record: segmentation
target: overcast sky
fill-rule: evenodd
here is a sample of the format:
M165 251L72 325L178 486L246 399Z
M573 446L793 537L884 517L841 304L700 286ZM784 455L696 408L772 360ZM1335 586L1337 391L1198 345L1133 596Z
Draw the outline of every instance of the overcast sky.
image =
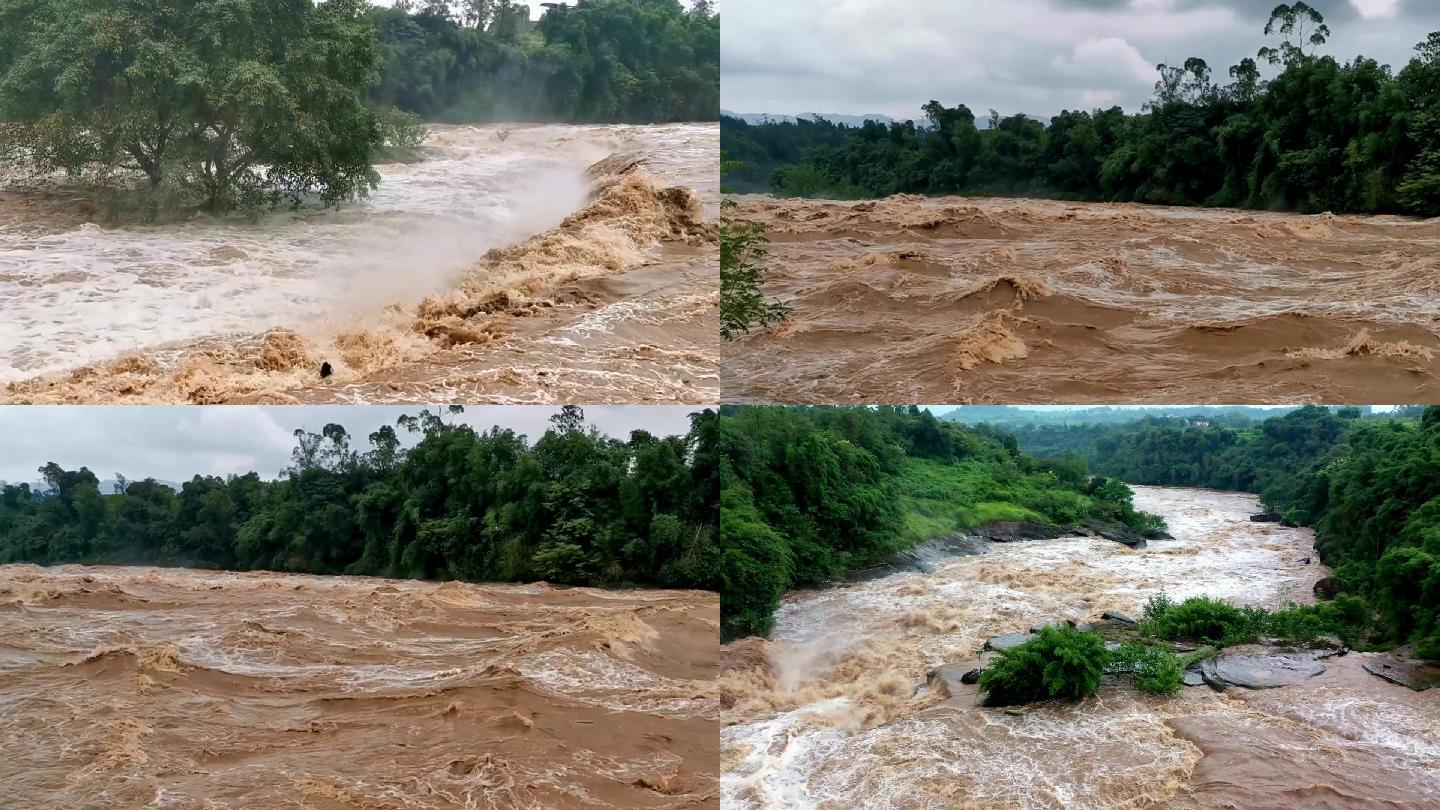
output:
M1064 110L1118 105L1135 112L1151 97L1158 63L1177 65L1192 55L1206 59L1217 81L1229 82L1228 68L1272 41L1263 36L1264 23L1279 0L726 0L722 23L722 107L738 113L881 113L900 119L921 117L920 106L932 98L951 106L964 102L981 118L993 107L1001 112L1049 116ZM1400 70L1429 31L1440 30L1440 0L1309 0L1324 15L1333 34L1322 52L1347 61L1359 53Z
M368 446L367 436L383 423L392 425L400 414L417 414L421 408L382 406L174 406L13 406L0 408L0 481L31 482L40 479L36 469L52 460L69 470L87 466L103 481L119 473L132 480L150 477L180 483L198 474L238 474L255 471L272 478L289 462L295 428L319 431L328 423L343 424L354 438L352 446ZM585 406L587 420L609 435L626 439L632 429L642 428L658 435L683 434L689 429L688 414L704 409L696 406ZM497 424L528 436L532 442L547 429L549 417L560 409L549 406L469 406L459 420L485 430Z

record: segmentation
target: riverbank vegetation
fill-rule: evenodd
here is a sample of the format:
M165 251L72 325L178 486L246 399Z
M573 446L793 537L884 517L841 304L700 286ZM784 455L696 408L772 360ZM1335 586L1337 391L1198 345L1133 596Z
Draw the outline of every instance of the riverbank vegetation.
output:
M1358 603L1340 600L1290 615L1297 626L1339 622L1364 627L1370 647L1416 643L1418 656L1440 659L1440 407L1406 408L1366 416L1359 408L1308 406L1243 429L1214 425L1201 420L1143 418L1127 425L1018 428L1012 432L1020 447L1057 462L1072 458L1129 483L1248 491L1260 495L1266 511L1290 524L1315 528L1317 555L1331 566L1343 592L1364 601L1375 620L1354 621Z
M1192 57L1177 65L1158 65L1154 97L1143 111L1129 115L1120 108L1062 111L1046 122L1021 114L1004 117L993 111L978 127L976 114L963 104L950 108L935 100L924 106L925 121L845 127L823 121L753 124L727 117L722 119L722 148L744 166L727 174L726 182L738 191L768 191L788 195L847 199L904 193L1048 196L1079 200L1336 212L1440 214L1440 31L1417 44L1415 57L1397 70L1360 55L1346 62L1322 53L1330 35L1320 14L1303 2L1278 5L1264 31L1267 43L1255 55L1225 69L1226 81L1202 59Z
M355 448L344 426L329 424L319 433L297 431L291 465L278 480L263 480L258 473L230 477L197 476L176 490L152 480L119 482L113 493L103 492L90 469L66 470L51 462L40 470L45 485L13 484L0 487L0 563L152 565L473 581L534 581L603 586L636 584L713 590L719 582L717 549L719 425L714 411L693 414L688 436L658 437L639 429L626 441L606 437L586 426L581 409L567 405L533 445L507 428L481 432L430 410L370 433L368 449Z
M1140 532L1164 530L1162 521L1134 509L1131 491L1117 481L1091 476L1079 460L1043 461L1021 454L1015 443L937 419L929 411L914 407L726 407L721 410L721 535L722 622L727 635L763 634L773 627L773 613L786 590L823 584L856 570L883 563L888 556L931 539L1001 521L1023 521L1058 534L1071 527L1104 522Z
M506 0L403 0L390 7L373 6L367 13L377 32L383 73L367 95L377 105L395 107L429 120L462 123L509 121L589 123L648 123L718 120L720 19L713 3L703 0L685 6L678 0L591 0L575 5L555 4L532 24L527 5Z

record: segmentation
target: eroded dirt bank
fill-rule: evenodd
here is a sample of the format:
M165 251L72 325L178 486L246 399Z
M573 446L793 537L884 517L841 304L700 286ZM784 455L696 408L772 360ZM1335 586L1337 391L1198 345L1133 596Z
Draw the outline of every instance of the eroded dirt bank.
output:
M171 226L107 230L38 211L46 197L0 195L0 209L18 213L0 228L0 288L15 304L0 359L0 402L442 402L698 402L718 399L717 130L710 125L574 127L437 127L420 163L380 167L385 180L372 200L340 211L277 215L257 224L201 218Z
M617 591L165 569L11 565L0 570L0 805L9 808L371 808L718 808L717 596L691 591Z
M771 239L766 291L793 304L789 322L725 346L725 397L732 401L843 402L959 401L976 403L1129 402L1433 401L1440 398L1440 222L1377 217L1303 216L1239 211L981 198L899 196L860 204L743 196L735 216L766 225Z
M747 639L726 646L722 666L722 793L726 808L1065 808L1425 808L1440 807L1440 694L1411 691L1364 672L1361 652L1333 658L1321 676L1282 689L1213 691L1207 686L1186 687L1174 697L1150 697L1109 678L1096 695L1081 702L1032 705L1014 710L979 708L976 688L916 690L937 667L971 668L985 639L1059 619L1094 620L1107 610L1138 614L1149 595L1163 589L1177 599L1202 594L1273 607L1311 600L1310 586L1329 571L1313 562L1310 531L1248 521L1259 505L1254 496L1199 490L1135 487L1137 507L1165 515L1176 539L1154 541L1140 551L1096 537L991 544L983 555L950 558L930 573L909 573L786 597L771 640Z

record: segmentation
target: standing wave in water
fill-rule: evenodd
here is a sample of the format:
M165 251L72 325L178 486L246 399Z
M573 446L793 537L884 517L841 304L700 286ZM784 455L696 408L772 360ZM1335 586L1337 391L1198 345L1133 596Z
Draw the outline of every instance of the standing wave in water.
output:
M108 402L531 401L706 401L718 398L718 332L716 127L698 124L651 126L438 127L430 133L421 162L380 166L384 181L369 202L339 210L280 213L257 223L199 216L181 224L104 230L46 208L35 196L0 195L0 244L0 295L7 297L7 323L0 327L0 402ZM323 382L318 371L327 362L334 374Z
M983 553L933 562L933 573L906 573L786 596L770 639L751 638L728 644L721 663L722 798L726 808L932 808L1043 809L1307 807L1346 809L1440 807L1440 694L1407 690L1363 670L1368 654L1355 652L1328 659L1324 674L1283 688L1259 690L1188 687L1175 696L1149 696L1111 679L1083 701L1042 703L1013 709L980 707L978 689L945 674L978 667L977 653L988 638L1059 620L1094 621L1109 610L1136 615L1148 597L1164 590L1177 599L1203 594L1270 608L1313 601L1311 585L1330 571L1311 562L1312 531L1250 521L1260 502L1248 494L1136 486L1135 507L1165 517L1175 540L1158 540L1138 550L1094 536L979 545Z
M0 567L0 804L8 808L354 808L422 810L489 808L718 808L718 597L707 592L570 588L143 568L11 565Z
M730 401L841 402L1106 403L1360 401L1425 402L1440 398L1440 220L1360 216L1300 215L1136 205L902 195L860 203L740 196L733 216L765 226L770 240L765 292L791 304L786 322L726 344L726 399Z

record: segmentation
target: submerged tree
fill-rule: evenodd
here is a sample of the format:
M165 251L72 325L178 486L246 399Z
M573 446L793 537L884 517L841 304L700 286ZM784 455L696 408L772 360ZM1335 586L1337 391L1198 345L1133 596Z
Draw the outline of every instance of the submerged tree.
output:
M119 0L99 6L84 0L13 0L0 6L0 85L0 157L41 175L58 171L106 185L123 185L129 177L143 178L154 200L200 204L213 211L300 200L313 195L330 204L364 195L379 181L370 160L381 139L379 118L361 96L378 75L378 48L364 0L165 0Z
M725 216L721 223L721 251L720 274L721 294L720 309L722 338L728 340L755 327L761 327L784 320L789 308L784 302L766 298L761 290L766 239L763 227L756 223L741 222Z

